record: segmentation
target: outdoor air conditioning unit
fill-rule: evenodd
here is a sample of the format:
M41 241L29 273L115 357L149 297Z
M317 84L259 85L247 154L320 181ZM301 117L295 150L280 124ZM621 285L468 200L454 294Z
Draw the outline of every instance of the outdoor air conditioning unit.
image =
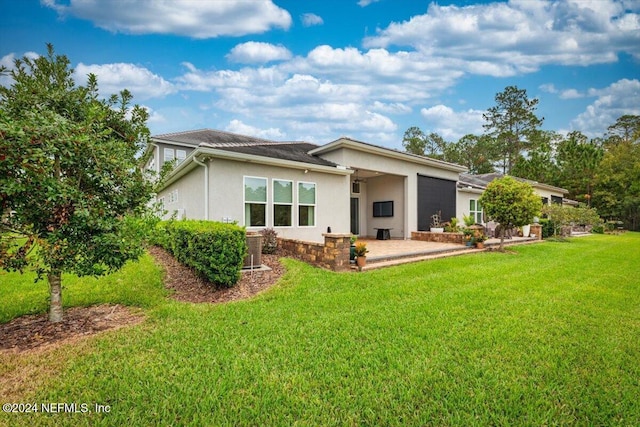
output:
M243 269L251 269L260 268L261 264L262 244L262 234L253 232L248 232L246 235L246 242L248 249L247 255L244 260L243 265Z
M186 214L185 209L178 209L174 212L176 212L176 219L177 219L181 220L186 218Z

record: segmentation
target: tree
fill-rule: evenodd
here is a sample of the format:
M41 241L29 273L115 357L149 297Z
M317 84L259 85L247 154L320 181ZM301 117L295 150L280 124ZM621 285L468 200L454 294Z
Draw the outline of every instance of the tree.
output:
M488 218L501 224L500 243L500 250L503 250L505 229L526 225L532 222L533 218L540 215L542 205L540 197L535 194L532 186L527 183L519 181L509 176L504 177L493 180L488 186L480 198L480 202Z
M640 230L640 144L621 140L615 144L608 144L601 162L599 163L594 185L593 203L603 217L612 220L623 220L627 228L633 230Z
M61 278L63 271L83 275L101 275L120 268L126 261L137 258L142 252L142 230L139 225L152 191L151 183L138 166L137 156L147 143L149 132L146 126L147 112L138 106L129 107L132 96L126 91L107 100L99 100L97 78L90 74L87 87L75 86L69 60L64 56L55 55L53 47L48 45L48 55L32 59L27 57L15 61L15 67L10 73L13 80L11 87L0 87L0 268L23 271L29 265L38 273L38 279L46 276L50 289L49 319L53 322L62 321Z
M636 143L640 142L640 116L636 115L623 115L616 120L616 123L608 127L609 141L611 143L617 143L621 141L626 141Z
M444 139L442 136L434 132L427 135L418 127L413 126L406 130L403 137L403 146L406 152L413 154L439 159L443 159L443 153L448 143Z
M544 119L536 117L535 112L539 99L528 99L526 91L515 86L507 86L504 91L495 95L496 106L490 108L482 115L486 122L483 126L491 136L497 139L503 173L511 174L513 168L517 162L521 153L529 147L529 136L541 126Z
M525 156L521 155L512 170L512 174L519 177L531 180L550 184L554 182L555 178L558 174L558 168L554 160L554 154L561 136L553 131L542 131L538 130L531 133L529 138L530 142L530 147Z
M496 156L495 141L488 135L478 136L469 134L462 137L458 142L449 144L445 147L444 152L443 160L465 166L469 169L469 173L474 174L481 174L494 172L493 162Z
M559 169L559 184L569 191L568 197L581 201L590 206L593 193L593 189L599 165L603 157L604 151L600 143L596 140L590 140L584 135L577 130L568 134L567 138L560 142L558 146L556 157Z
M413 154L420 155L424 155L426 147L426 138L424 132L418 127L414 126L407 129L404 134L403 139L403 146L406 152Z

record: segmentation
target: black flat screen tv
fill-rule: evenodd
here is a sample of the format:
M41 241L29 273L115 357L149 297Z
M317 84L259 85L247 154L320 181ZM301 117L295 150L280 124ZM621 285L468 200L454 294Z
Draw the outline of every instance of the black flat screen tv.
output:
M373 202L373 217L394 217L394 201L383 201L381 202Z

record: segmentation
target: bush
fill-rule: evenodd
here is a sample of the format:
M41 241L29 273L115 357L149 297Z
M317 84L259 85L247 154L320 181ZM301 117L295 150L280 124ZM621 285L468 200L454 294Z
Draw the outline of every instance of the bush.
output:
M273 254L276 250L278 246L277 236L277 232L272 228L267 228L260 231L263 237L262 242L262 254Z
M160 223L155 238L155 243L165 248L180 262L194 269L199 275L216 284L227 287L232 287L239 280L244 259L247 253L245 229L236 225L207 221L184 220L186 221L170 221Z
M543 239L546 239L553 236L554 235L555 227L554 223L551 220L547 219L540 219L539 223L542 227L542 235Z

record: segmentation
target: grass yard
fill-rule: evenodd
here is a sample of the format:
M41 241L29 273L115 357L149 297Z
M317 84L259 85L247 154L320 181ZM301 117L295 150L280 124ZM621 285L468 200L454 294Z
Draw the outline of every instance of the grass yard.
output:
M640 426L640 233L628 233L618 236L591 236L564 243L546 243L516 247L515 254L483 253L412 264L357 274L335 274L287 259L288 271L277 286L252 300L221 305L201 305L176 302L165 298L157 269L148 257L111 277L86 284L66 278L65 305L114 302L142 306L149 317L145 323L87 339L80 344L22 356L0 355L0 378L28 374L33 381L21 395L12 397L12 402L58 402L109 405L110 413L72 414L0 414L0 425L306 425L607 425ZM11 274L0 274L0 322L45 308L46 286Z

